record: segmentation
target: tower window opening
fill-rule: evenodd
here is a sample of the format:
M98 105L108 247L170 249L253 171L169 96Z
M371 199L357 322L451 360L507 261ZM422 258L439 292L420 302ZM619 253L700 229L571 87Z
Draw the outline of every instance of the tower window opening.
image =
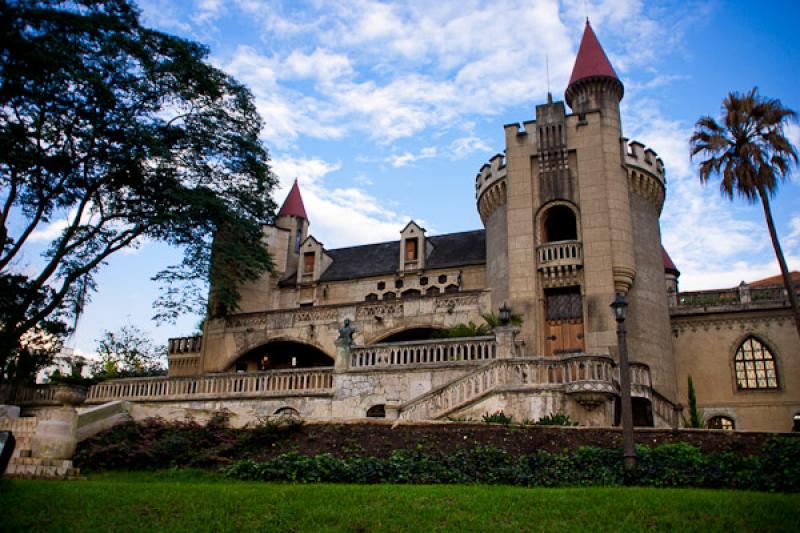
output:
M549 209L546 214L544 220L544 229L543 242L549 242L578 240L577 233L577 225L575 215L572 209L563 205L558 205Z
M295 253L299 253L301 245L302 237L302 229L298 228L296 232L295 239Z

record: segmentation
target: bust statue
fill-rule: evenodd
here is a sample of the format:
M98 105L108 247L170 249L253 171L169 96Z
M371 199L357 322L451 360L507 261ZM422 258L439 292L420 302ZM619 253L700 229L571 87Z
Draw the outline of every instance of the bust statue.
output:
M356 328L350 326L350 319L345 319L343 327L339 329L339 336L336 343L340 343L350 345L354 344L353 338L353 334L357 331Z

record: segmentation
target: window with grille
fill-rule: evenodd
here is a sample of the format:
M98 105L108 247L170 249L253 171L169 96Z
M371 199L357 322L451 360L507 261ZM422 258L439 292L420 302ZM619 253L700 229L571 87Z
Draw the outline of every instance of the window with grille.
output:
M546 320L558 320L582 318L583 313L580 289L576 287L561 289L552 289L546 291Z
M738 390L769 389L778 389L777 371L773 354L761 341L753 337L748 337L739 347L735 356L735 371Z

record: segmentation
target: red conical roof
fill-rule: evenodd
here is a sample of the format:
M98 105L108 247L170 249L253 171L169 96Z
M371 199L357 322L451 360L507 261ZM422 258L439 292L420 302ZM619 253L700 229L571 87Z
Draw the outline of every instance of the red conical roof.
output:
M284 203L278 213L278 216L294 216L308 220L307 217L297 179L296 179Z
M613 68L587 19L585 29L570 79L569 86L582 79L593 77L607 77L620 81Z
M661 249L664 268L665 272L670 272L679 275L680 273L672 260L666 251L662 245Z

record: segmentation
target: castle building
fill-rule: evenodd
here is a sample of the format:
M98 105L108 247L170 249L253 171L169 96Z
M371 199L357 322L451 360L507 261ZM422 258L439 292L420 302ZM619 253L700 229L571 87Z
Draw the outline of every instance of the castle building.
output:
M619 383L617 326L609 306L620 293L629 304L626 324L636 426L680 426L690 375L708 428L789 431L800 421L800 344L779 278L723 290L679 293L679 271L662 246L659 222L666 191L664 164L653 150L623 136L619 107L625 90L588 21L563 102L549 99L536 107L533 120L505 126L505 149L480 169L473 184L483 229L433 236L412 220L401 230L397 241L329 250L312 235L299 184L295 181L274 223L263 228L263 243L272 254L275 270L243 288L240 309L230 317L207 319L203 336L170 340L169 377L103 382L90 391L89 402L125 399L147 405L199 408L225 407L244 416L287 413L327 419L375 416L404 419L476 418L499 409L521 421L561 412L585 425L618 424ZM457 338L441 337L461 324L483 324L488 312L497 315L502 306L522 321L488 319L494 327Z

